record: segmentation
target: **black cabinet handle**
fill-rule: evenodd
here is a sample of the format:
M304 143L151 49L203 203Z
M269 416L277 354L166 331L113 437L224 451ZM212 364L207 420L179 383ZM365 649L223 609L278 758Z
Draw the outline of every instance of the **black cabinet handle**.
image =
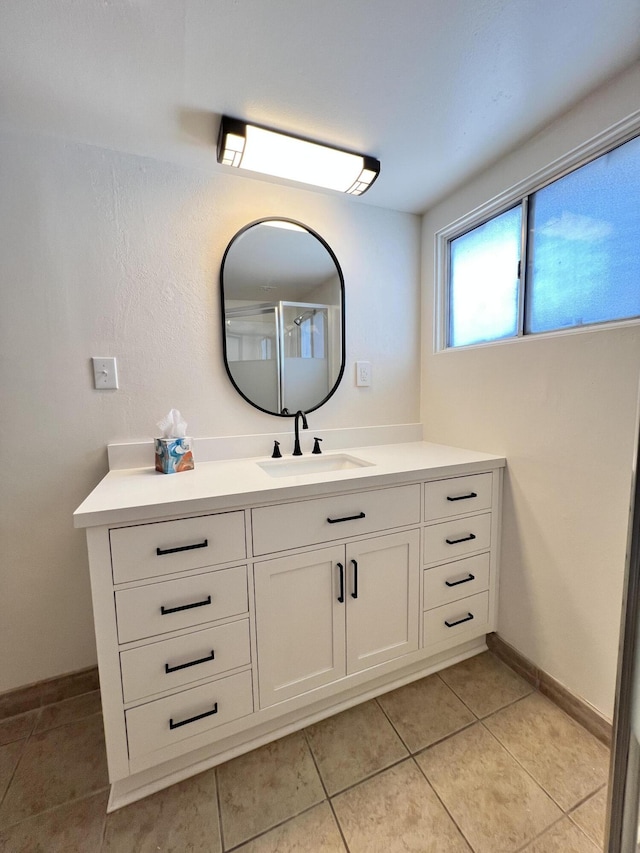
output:
M468 616L451 623L445 620L444 624L449 628L463 623L474 619L474 615L468 612Z
M472 492L466 495L456 496L447 496L446 500L452 502L469 499L475 498L478 496L476 492Z
M170 719L169 724L170 731L172 730L205 718L212 715L217 714L218 710L218 703L216 702L212 710L203 713L179 722L174 723L173 719Z
M353 579L353 591L350 596L354 599L358 599L358 564L356 560L352 558L351 562L354 568Z
M474 540L477 538L475 534L469 534L468 536L453 540L445 539L445 542L450 545L457 544L462 542Z
M467 582L475 580L475 576L473 574L469 573L468 577L454 582L445 581L445 585L448 587L454 587L458 585L463 584Z
M347 517L339 518L335 519L327 518L327 522L330 524L340 523L343 522L365 518L365 512L360 512L359 514Z
M166 608L163 606L160 607L161 615L165 615L181 611L203 606L209 605L213 602L210 594L205 600L192 603L171 608Z
M344 603L344 566L340 563L336 563L339 569L340 585L340 593L337 600L341 603Z
M167 674L187 668L193 666L214 660L215 658L214 650L212 650L208 656L182 664L171 667L169 664L165 663L165 674Z
M158 556L176 553L184 551L199 549L208 547L208 539L205 539L203 542L182 546L166 549L156 548L156 554Z

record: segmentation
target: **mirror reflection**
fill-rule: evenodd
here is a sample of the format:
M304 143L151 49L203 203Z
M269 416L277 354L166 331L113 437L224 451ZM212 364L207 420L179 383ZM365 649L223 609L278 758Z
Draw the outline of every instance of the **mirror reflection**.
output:
M337 387L344 369L344 287L342 273L335 255L323 239L309 228L291 220L271 218L250 224L235 236L226 250L221 271L225 366L235 387L247 401L261 410L278 415L293 415L299 410L309 412L323 404Z

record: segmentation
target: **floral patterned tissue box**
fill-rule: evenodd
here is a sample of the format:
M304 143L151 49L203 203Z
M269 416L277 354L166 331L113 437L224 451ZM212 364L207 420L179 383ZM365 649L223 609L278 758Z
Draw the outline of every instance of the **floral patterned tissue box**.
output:
M192 441L191 437L180 437L178 438L155 438L155 470L166 474L182 472L194 469L194 462L192 450Z

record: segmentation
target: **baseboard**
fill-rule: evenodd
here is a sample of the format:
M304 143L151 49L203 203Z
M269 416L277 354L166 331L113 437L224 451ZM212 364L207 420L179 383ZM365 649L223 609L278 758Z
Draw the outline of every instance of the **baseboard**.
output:
M99 689L98 670L96 666L34 683L0 694L0 720Z
M611 747L612 731L612 724L587 702L574 694L547 673L540 669L515 649L499 637L497 633L487 634L487 646L492 652L523 678L551 700L598 739L607 746Z

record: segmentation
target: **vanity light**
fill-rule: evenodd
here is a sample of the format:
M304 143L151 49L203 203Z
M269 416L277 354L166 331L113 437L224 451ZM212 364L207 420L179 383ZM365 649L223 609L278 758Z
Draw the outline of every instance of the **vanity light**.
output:
M348 152L231 118L223 115L220 127L217 151L217 159L220 164L237 167L278 177L319 186L359 196L368 189L378 176L380 169L380 162L372 157Z

